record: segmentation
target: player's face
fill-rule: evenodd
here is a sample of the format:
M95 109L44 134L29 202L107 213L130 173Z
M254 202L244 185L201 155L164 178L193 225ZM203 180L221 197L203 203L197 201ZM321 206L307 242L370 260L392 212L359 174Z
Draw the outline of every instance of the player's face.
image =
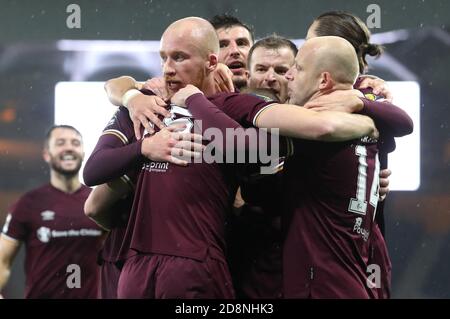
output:
M48 147L44 151L44 159L49 165L51 169L63 175L68 176L76 175L79 171L84 157L84 153L82 141L80 135L72 129L62 128L57 128L53 130L48 143Z
M161 41L160 55L162 60L163 75L166 82L168 93L171 95L175 94L178 90L184 87L188 84L192 84L201 89L202 89L207 72L206 66L207 64L207 54L202 51L200 46L196 45L196 41L188 36L183 36L168 33L164 35Z
M288 81L285 77L286 73L294 63L295 58L294 54L290 48L286 47L275 49L270 49L259 47L253 51L251 59L249 85L250 88L263 88L272 90L280 101L283 102L287 100L287 87Z
M248 73L247 58L250 49L253 43L250 33L247 29L241 26L234 26L227 28L220 28L216 30L219 38L220 47L219 56L219 62L227 65L233 74L233 81L237 87L241 87L247 85Z
M295 60L294 64L285 75L288 82L288 103L303 106L318 90L318 78L316 73L314 70L314 66L311 62L311 51L300 48Z

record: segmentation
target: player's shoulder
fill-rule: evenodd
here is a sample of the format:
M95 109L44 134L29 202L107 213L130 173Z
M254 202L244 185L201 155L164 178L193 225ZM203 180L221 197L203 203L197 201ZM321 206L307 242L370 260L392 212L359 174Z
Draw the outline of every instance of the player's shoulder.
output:
M241 91L242 95L243 94L250 97L251 98L256 98L262 100L266 102L278 103L279 101L277 97L273 91L269 89L261 88L246 88Z
M47 183L32 189L22 195L21 199L26 200L32 199L30 200L32 200L40 197L52 192L53 188L50 183Z
M30 190L23 194L10 208L10 212L15 213L15 212L26 211L30 210L33 207L39 202L42 202L43 199L46 198L51 191L51 184L45 184Z
M128 109L123 106L120 106L113 115L109 122L108 123L105 128L105 130L109 128L115 127L117 124L122 122L125 120L129 119L129 113Z
M264 91L260 91L246 90L246 91L227 93L219 93L209 97L208 98L212 103L218 106L229 105L258 105L261 103L272 103L277 102L269 93Z
M129 142L134 136L133 124L131 120L129 115L129 111L124 107L120 106L110 120L103 130L103 135L108 134L116 135L118 137L126 144L130 143Z
M209 101L216 105L223 104L227 99L234 98L238 97L240 94L239 92L221 92L207 97Z

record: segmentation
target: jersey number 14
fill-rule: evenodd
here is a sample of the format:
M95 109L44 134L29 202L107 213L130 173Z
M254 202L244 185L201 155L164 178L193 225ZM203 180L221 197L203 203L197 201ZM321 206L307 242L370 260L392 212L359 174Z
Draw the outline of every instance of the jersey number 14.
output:
M367 150L366 146L362 145L357 145L355 148L355 153L358 158L359 163L358 166L358 173L357 182L356 197L350 199L348 210L350 212L362 215L366 215L367 211L367 205L368 205L366 197L367 189L367 167L368 169L367 160ZM377 153L375 160L375 167L373 179L372 184L370 190L370 196L369 203L374 209L373 219L375 219L375 212L377 207L379 196L379 176L380 166L378 157Z

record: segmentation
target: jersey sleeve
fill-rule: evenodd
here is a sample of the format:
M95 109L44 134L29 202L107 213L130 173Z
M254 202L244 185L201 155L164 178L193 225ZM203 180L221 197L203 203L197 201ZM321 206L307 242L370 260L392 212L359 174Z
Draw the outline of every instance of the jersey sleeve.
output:
M261 159L259 150L266 150L266 154L273 154L277 152L277 157L276 161L279 161L279 157L288 156L290 149L289 139L252 127L245 127L252 125L247 121L252 121L252 118L242 119L246 116L237 116L235 120L227 114L227 108L220 108L219 105L223 105L223 101L208 100L203 94L199 93L191 96L186 100L186 104L195 119L201 120L201 133L205 134L209 128L214 128L223 133L214 137L221 139L215 143L217 147L220 151L231 152L237 153L242 152L250 153L251 151L258 159L257 163L261 164ZM262 106L258 110L268 104L259 98L256 104ZM215 106L212 101L220 104ZM243 121L242 126L238 119ZM271 164L275 161L272 159ZM257 113L255 108L255 114ZM234 161L235 163L240 161Z
M398 137L411 134L413 130L413 124L412 120L406 112L400 108L388 102L384 102L372 101L364 98L363 100L364 106L361 114L371 117L382 134L387 135L391 135L395 137Z
M214 104L218 105L221 110L244 127L249 127L254 125L259 114L265 109L276 103L272 100L261 95L254 94L226 93L212 98L211 100Z
M2 230L2 234L9 238L14 240L23 241L27 238L28 234L28 229L25 217L26 211L26 205L20 200L10 208L8 213L4 224Z
M140 164L142 160L141 151L141 146L142 140L138 141L135 140L134 132L132 123L130 119L126 108L121 106L105 128L92 154L87 161L83 173L85 183L89 186L98 185L122 176Z

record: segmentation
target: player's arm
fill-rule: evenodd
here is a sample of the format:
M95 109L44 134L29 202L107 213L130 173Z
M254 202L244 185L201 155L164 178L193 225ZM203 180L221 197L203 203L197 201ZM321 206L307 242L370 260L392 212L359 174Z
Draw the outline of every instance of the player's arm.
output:
M118 131L107 130L104 131L97 144L93 152L87 161L83 173L83 177L86 185L91 186L99 185L120 177L134 167L138 166L143 160L141 152L143 140L141 140L129 143L125 136Z
M371 101L362 97L362 94L355 90L337 90L329 94L321 96L305 104L305 108L320 112L323 111L334 111L352 113L357 113L371 117L374 121L378 129L382 134L387 136L391 135L395 137L403 136L411 133L413 129L413 122L406 112L400 108L388 102Z
M255 126L262 128L279 128L281 135L310 140L329 141L343 141L357 138L368 135L372 136L377 133L373 120L366 116L354 114L349 114L331 111L317 112L297 106L286 104L271 104L259 112L254 119Z
M270 104L261 100L250 97L244 97L241 95L235 94L227 98L223 105L222 110L226 110L226 114L243 125L251 124L260 128L279 129L279 134L290 137L312 140L329 141L343 141L361 137L367 135L377 135L376 129L372 120L366 116L350 114L346 114L342 112L317 112L293 105L273 103ZM348 98L341 103L355 109L363 102L356 95L349 91L347 94ZM191 101L200 95L197 91L191 90L186 92L177 102L180 106L184 106ZM191 107L190 110L194 114L196 108Z
M154 161L163 162L169 162L177 165L186 166L188 162L179 158L198 158L203 150L202 139L201 135L190 133L180 133L179 130L185 128L179 125L175 125L167 127L153 135L129 144L122 142L119 137L113 134L103 134L100 138L92 154L86 163L83 173L84 180L87 186L92 186L102 184L121 176L134 167L141 165L143 160L147 158Z
M84 209L85 215L90 218L103 228L109 231L113 226L113 220L112 211L116 203L127 196L132 190L121 178L119 178L107 183L102 184L96 187L90 194L85 202Z
M245 128L238 122L226 114L204 96L204 95L199 89L192 85L188 85L180 90L171 98L172 103L188 108L194 118L201 119L201 132L206 137L210 137L204 133L207 133L209 128L216 129L223 134L214 135L214 147L220 151L233 152L235 153L243 151L248 152L257 150L261 148L271 149L272 137L270 134L259 134L258 130L253 127ZM283 154L287 147L287 143L284 139L280 147ZM227 129L232 129L232 134L227 133ZM254 136L252 140L246 138L246 136ZM274 136L276 139L278 142L278 136Z
M105 83L104 88L107 94L109 101L114 105L119 106L123 105L123 98L125 93L133 89L137 90L141 90L143 85L135 80L132 76L121 76L120 77L114 78L109 80Z
M106 82L104 87L109 100L113 104L117 106L124 106L130 111L130 118L133 123L135 134L137 139L141 139L140 127L143 126L148 132L153 133L152 124L162 129L164 126L158 117L158 114L164 117L170 116L168 112L165 108L166 104L164 97L158 96L158 92L166 92L157 79L150 79L144 84L138 82L133 78L129 76L122 76L117 78L111 79ZM147 90L148 95L141 92L142 89Z
M382 134L388 136L399 137L413 133L413 121L405 111L398 107L388 102L371 101L367 99L362 99L364 106L360 113L361 114L369 116L374 120L377 127Z
M7 283L9 279L11 271L12 264L20 248L21 242L22 241L16 240L2 234L0 236L0 293L4 287Z

